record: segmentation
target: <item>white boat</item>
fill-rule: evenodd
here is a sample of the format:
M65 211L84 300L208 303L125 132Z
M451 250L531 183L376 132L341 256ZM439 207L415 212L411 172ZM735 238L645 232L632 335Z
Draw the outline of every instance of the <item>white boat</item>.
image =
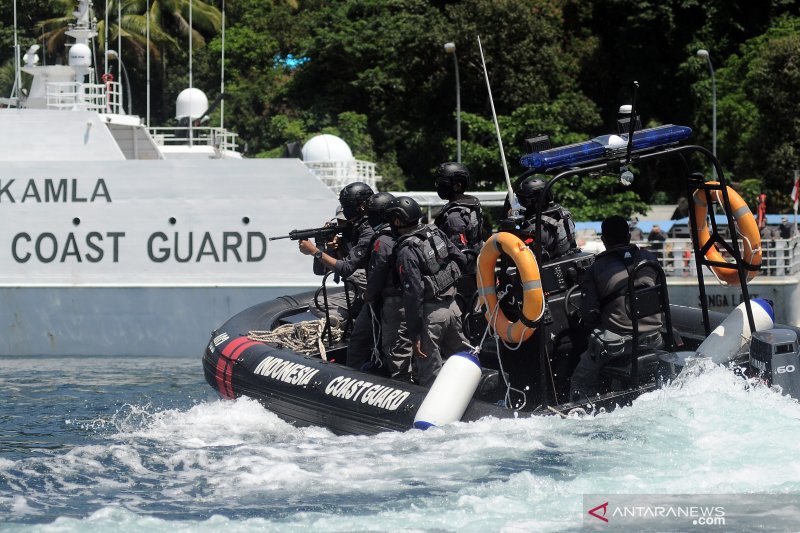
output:
M0 355L184 355L195 351L195 339L207 336L208 328L243 308L268 299L320 285L310 258L301 255L290 240L268 241L268 237L317 226L335 214L336 193L300 159L244 159L235 150L235 136L219 128L148 129L140 118L123 113L118 82L98 82L87 44L96 34L88 13L88 0L79 0L76 25L71 26L70 65L36 65L35 49L27 54L13 95L0 101L0 128L4 132L0 150L0 221L0 319L3 325ZM329 163L326 182L335 185L358 178ZM179 96L178 111L194 113L198 91L192 89Z

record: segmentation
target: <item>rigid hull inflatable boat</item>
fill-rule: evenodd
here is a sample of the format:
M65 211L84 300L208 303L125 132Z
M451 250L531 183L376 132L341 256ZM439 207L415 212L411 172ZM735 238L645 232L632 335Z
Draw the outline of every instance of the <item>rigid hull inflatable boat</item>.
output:
M760 240L751 231L752 212L730 208L740 202L739 194L728 187L717 159L700 146L677 146L692 130L673 125L619 135L605 136L577 145L545 150L525 156L521 162L530 169L522 177L533 173L550 175L545 194L560 180L614 173L625 174L631 164L655 158L673 157L685 168L687 197L693 199L692 235L698 278L700 308L670 305L665 277L658 262L642 262L632 271L628 295L634 327L633 352L606 366L601 374L606 392L594 397L569 401L569 377L587 340L577 333L572 317L581 296L576 286L595 255L579 251L543 263L539 237L532 248L518 246L515 219L503 221L500 231L487 241L479 258L478 290L464 317L465 333L476 350L449 357L431 389L344 366L351 303L359 296L347 286L328 290L325 276L320 290L265 302L240 312L214 331L202 357L206 380L225 398L251 397L291 424L324 426L337 433L367 434L473 420L488 416L501 418L601 410L625 404L677 375L693 356L709 357L715 363L735 363L745 372L756 373L796 397L800 395L794 372L800 365L797 353L797 328L775 326L769 302L750 300L746 284L760 264ZM740 288L742 304L728 315L708 311L702 267L712 269L720 279ZM662 314L665 350L638 350L637 319L654 313ZM706 182L692 174L686 154L704 155L717 170L718 181ZM705 215L710 204L717 203L727 215L727 234L739 237L726 242L713 218ZM639 268L650 268L659 273L655 287L637 288L633 283ZM542 207L540 199L536 217L541 220ZM750 356L750 344L759 348ZM278 332L290 332L280 339Z

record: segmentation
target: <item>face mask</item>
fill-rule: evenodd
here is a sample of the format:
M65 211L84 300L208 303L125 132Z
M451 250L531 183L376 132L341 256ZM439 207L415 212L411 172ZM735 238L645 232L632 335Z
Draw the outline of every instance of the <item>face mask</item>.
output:
M436 190L437 194L440 198L444 200L448 200L452 193L452 190L449 183L445 181L441 181L436 184Z
M342 205L344 217L348 220L352 220L358 216L358 206L353 204L346 203Z
M380 213L376 213L372 212L374 213L369 213L368 217L368 221L369 225L375 229L385 223Z

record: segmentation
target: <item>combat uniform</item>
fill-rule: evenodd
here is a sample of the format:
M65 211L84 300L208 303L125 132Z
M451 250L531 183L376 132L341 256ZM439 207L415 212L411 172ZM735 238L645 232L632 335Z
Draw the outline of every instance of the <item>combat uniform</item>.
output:
M461 327L461 312L454 300L455 284L468 260L439 229L431 225L419 224L415 229L399 238L396 245L397 272L401 283L409 339L414 343L418 338L421 342L421 350L427 357L415 357L413 363L416 368L417 378L421 386L431 386L442 365L442 358L467 348L467 342Z
M476 197L464 194L461 198L447 203L435 218L434 223L467 258L467 264L457 285L457 291L467 304L472 296L476 292L477 284L475 275L477 259L483 244L482 231L483 220L480 202Z

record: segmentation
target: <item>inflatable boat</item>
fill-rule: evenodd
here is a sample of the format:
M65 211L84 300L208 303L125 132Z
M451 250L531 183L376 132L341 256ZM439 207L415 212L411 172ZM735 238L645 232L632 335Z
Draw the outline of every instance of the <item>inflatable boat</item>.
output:
M676 145L692 131L676 125L631 132L632 142L618 136L606 136L581 144L540 151L522 158L530 173L551 175L542 198L562 179L616 172L629 181L628 164L666 157L675 158L686 169L688 198L695 204L691 216L701 308L670 305L665 277L659 263L642 263L635 268L652 268L660 274L654 287L635 289L631 281L629 295L631 317L662 313L665 350L635 350L618 364L606 365L601 375L606 392L590 398L569 399L569 377L588 341L572 321L580 296L577 285L595 255L578 250L552 261L542 262L539 237L532 248L521 246L512 220L503 221L502 230L488 239L478 259L477 294L465 304L464 329L473 350L449 356L431 389L386 377L378 367L363 371L343 365L357 292L349 286L328 288L328 274L317 291L283 297L245 309L214 330L203 355L204 375L223 398L253 397L274 413L293 424L322 426L341 434L368 434L428 427L456 421L472 421L488 416L500 418L595 412L620 406L674 378L693 357L710 357L714 363L738 365L742 372L781 386L784 393L800 396L797 328L774 325L769 302L749 299L747 284L760 264L760 242L735 191L727 186L717 159L704 147ZM718 279L741 288L741 305L728 315L708 311L702 268L712 270ZM687 153L704 155L717 170L717 181L706 182L691 173ZM728 231L719 232L714 217L706 218L707 205L718 204L727 215ZM744 251L738 237L725 241L723 233L744 238ZM541 220L542 205L537 205L537 218Z

